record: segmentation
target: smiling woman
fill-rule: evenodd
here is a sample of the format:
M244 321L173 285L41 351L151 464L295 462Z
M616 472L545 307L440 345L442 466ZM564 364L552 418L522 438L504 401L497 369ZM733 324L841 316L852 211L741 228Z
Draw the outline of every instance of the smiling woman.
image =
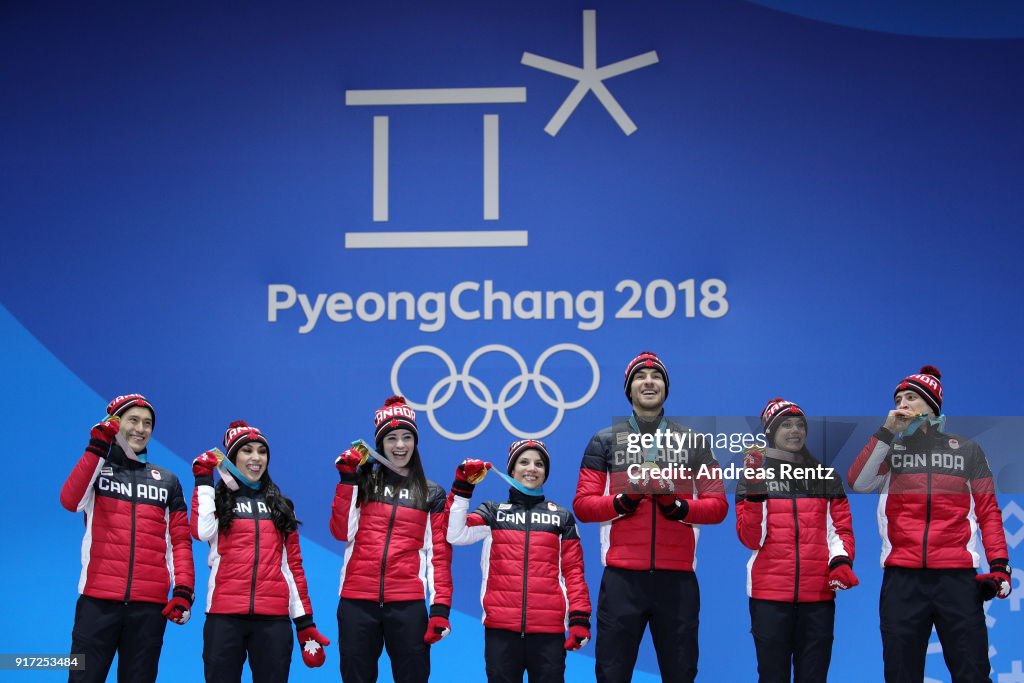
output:
M450 633L451 577L451 552L445 540L445 491L425 477L419 449L416 414L402 396L390 396L374 414L375 450L383 452L387 467L363 449L349 448L334 461L340 477L332 504L330 530L335 539L346 543L338 615L342 681L376 681L378 660L385 644L390 657L393 677L397 683L426 683L430 673L431 647Z
M234 421L224 435L225 458L242 475L237 490L230 489L222 479L214 491L213 472L221 462L218 452L207 451L193 461L196 484L192 502L192 534L196 539L210 543L209 565L211 569L206 607L203 656L206 681L228 682L241 680L243 664L248 657L254 680L287 681L293 649L289 619L293 620L305 665L318 668L326 661L323 647L330 643L315 627L303 568L297 528L300 522L295 517L292 501L283 495L269 476L270 445L262 432L244 421Z

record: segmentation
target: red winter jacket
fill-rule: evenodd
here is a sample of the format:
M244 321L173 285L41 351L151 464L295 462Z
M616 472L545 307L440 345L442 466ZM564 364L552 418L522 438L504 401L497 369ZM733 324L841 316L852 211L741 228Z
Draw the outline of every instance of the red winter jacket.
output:
M756 599L790 602L814 602L834 599L835 592L827 586L830 568L842 563L852 565L855 549L850 508L838 475L833 474L829 479L787 479L777 475L767 482L769 489L767 495L747 497L745 487L742 483L737 487L736 526L740 541L754 552L747 564L747 595ZM807 453L797 467L814 467L819 464ZM778 473L780 462L768 457L764 469Z
M974 441L934 429L918 431L894 445L894 434L883 426L866 444L849 470L849 482L854 491L865 492L880 489L878 516L882 545L881 563L883 567L932 568L976 568L981 565L976 531L980 529L988 562L1008 562L1006 541L989 465L982 449Z
M484 545L481 559L484 581L481 603L483 607L483 623L486 627L528 633L564 633L570 624L590 627L591 607L584 572L582 549L573 516L568 510L542 498L527 496L513 489L507 502L488 501L482 504L473 513L468 514L469 498L462 492L450 494L448 541L454 545L467 545L483 539Z
M283 534L275 526L266 503L266 487L254 490L242 485L235 493L234 517L227 531L220 531L215 510L215 491L211 477L199 476L192 497L192 534L197 540L208 542L210 574L205 612L214 614L287 616L294 620L313 615L303 568L298 532Z
M430 615L448 617L451 601L451 549L446 540L445 492L433 482L427 481L426 500L416 504L411 500L407 479L384 469L382 482L362 505L357 505L358 489L355 478L347 476L337 485L330 522L331 534L340 541L347 542L341 574L340 596L345 598L375 601L379 603L427 599L431 606Z
M70 511L85 512L85 533L82 546L82 571L78 588L79 592L90 597L109 600L166 603L171 585L191 593L194 587L194 568L186 508L180 483L174 474L152 463L146 464L128 459L118 445L114 443L104 459L89 451L84 453L63 485L60 495L61 504Z
M664 426L675 435L654 457L659 468L674 466L685 468L688 477L676 482L676 492L688 501L690 511L682 521L668 519L650 497L645 497L634 512L623 515L615 508L615 494L624 490L628 477L628 465L642 463L646 455L642 452L629 452L630 435L638 434L629 422L621 422L594 434L583 456L573 508L580 522L601 522L602 563L608 566L632 570L666 570L693 571L696 565L695 552L699 534L699 525L722 523L728 511L720 469L710 448L688 428L667 420ZM687 447L679 447L680 438Z

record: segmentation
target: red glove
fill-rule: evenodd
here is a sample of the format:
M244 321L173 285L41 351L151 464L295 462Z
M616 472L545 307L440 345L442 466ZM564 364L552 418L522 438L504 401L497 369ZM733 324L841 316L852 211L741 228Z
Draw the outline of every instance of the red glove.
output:
M492 464L478 459L466 459L456 468L456 480L466 482L472 485L480 483L486 475L486 472L492 468Z
M297 637L301 650L303 662L307 667L314 668L322 666L325 661L325 653L323 647L330 645L330 641L317 630L314 622L309 625L297 631Z
M192 464L192 469L193 473L196 478L203 477L211 477L218 464L218 459L216 455L213 451L207 451L195 458Z
M429 618L428 624L424 638L424 642L429 645L435 644L446 636L451 632L451 628L449 620L445 617L439 616L433 616Z
M100 422L92 427L90 434L90 442L85 450L103 458L107 456L112 442L119 429L119 418L115 417L109 417L105 420Z
M743 459L745 496L752 497L767 496L767 491L766 480L752 475L748 470L761 470L764 464L765 454L764 449L757 447L751 447L745 454Z
M190 588L176 585L171 598L162 610L162 614L170 621L179 625L183 625L189 620L191 615L190 611L194 598L194 594Z
M1011 571L1008 564L1003 564L996 562L990 562L990 573L977 575L976 578L983 601L987 601L997 597L1003 599L1007 598L1012 590L1012 581L1010 577Z
M827 584L829 589L835 591L842 590L846 590L855 586L859 585L859 580L854 573L851 566L845 563L838 564L830 570Z
M336 467L341 475L350 475L355 473L358 467L366 462L368 456L361 453L354 448L350 448L339 455L335 462Z
M581 625L569 625L568 637L564 644L564 649L568 651L576 651L580 649L588 643L591 635L589 628Z

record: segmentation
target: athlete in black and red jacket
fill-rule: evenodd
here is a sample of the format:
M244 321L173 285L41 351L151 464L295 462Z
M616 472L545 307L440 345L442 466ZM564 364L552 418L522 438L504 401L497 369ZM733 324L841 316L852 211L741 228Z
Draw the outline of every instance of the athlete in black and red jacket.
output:
M728 510L721 473L710 447L686 427L665 418L663 407L669 388L668 373L656 354L645 351L627 365L624 390L634 409L630 419L594 434L582 458L573 508L580 522L601 522L602 560L606 567L599 595L597 615L596 674L598 682L630 681L644 630L649 623L663 681L674 683L694 680L697 671L698 645L699 590L694 572L698 525L721 523ZM639 473L651 466L684 474L673 479L640 477ZM663 447L634 448L640 436L661 434Z
M881 491L878 514L884 572L880 603L880 620L886 681L922 681L930 632L934 626L942 646L944 659L955 681L988 681L988 640L982 603L994 597L1006 598L1012 589L1006 540L989 464L981 448L972 440L943 431L941 373L933 366L924 366L919 373L904 378L894 390L895 405L876 434L866 443L848 472L850 486L857 492ZM979 576L980 557L977 533L979 529L990 572Z
M749 450L743 462L748 476L736 489L736 528L740 541L753 551L747 566L747 592L760 682L793 681L800 683L826 682L833 643L836 591L850 588L860 583L852 570L855 549L850 508L839 475L822 467L806 447L807 423L803 411L794 403L777 397L768 403L760 416L769 448Z
M146 449L155 425L155 409L140 393L116 397L107 407L108 418L92 428L89 445L62 487L59 500L68 511L85 513L85 534L82 547L82 569L70 653L85 655L87 669L70 672L69 681L105 681L114 656L118 654L118 681L155 682L167 619L181 625L188 621L193 598L194 569L185 500L176 475L148 461ZM130 458L114 440L119 431L135 458Z
M430 647L450 633L451 577L451 549L446 540L445 490L425 478L419 452L415 414L402 397L393 396L374 414L376 448L399 472L368 461L362 452L350 448L335 459L340 478L332 505L330 529L335 538L348 543L344 552L338 613L342 681L376 681L381 650L386 644L395 683L426 683L430 670ZM430 607L428 615L424 602L425 595Z
M243 421L232 422L224 436L225 460L235 465L237 490L231 490L222 480L214 490L213 471L218 465L217 453L208 450L192 462L196 481L192 502L191 533L197 540L209 542L209 575L203 655L207 683L228 683L240 680L247 655L254 683L274 683L288 680L293 648L290 618L294 623L303 661L309 667L320 667L325 661L324 647L330 642L316 629L301 557L298 526L291 500L284 496L269 476L270 445L261 431Z
M584 575L582 550L574 518L568 510L544 499L542 487L550 472L550 456L543 441L523 440L512 443L505 469L523 489L511 488L507 502L491 501L482 503L473 513L468 513L469 499L491 464L469 459L458 466L449 499L448 541L454 545L465 545L484 540L481 562L484 582L481 600L485 630L485 661L489 683L522 683L523 673L528 671L530 683L563 683L566 651L580 649L590 638L590 598Z

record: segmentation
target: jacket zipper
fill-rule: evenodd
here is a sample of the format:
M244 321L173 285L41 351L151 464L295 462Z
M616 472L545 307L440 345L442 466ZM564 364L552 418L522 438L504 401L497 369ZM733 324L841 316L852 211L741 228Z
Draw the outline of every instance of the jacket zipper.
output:
M527 587L528 579L528 565L529 543L530 530L529 511L527 511L524 553L523 576L522 606L521 629L521 638L525 638L526 632Z
M129 551L129 562L124 602L127 603L130 601L130 593L133 574L135 543L136 529L136 504L137 482L134 469L130 468L128 470L132 480L131 511L131 531Z
M259 533L259 520L258 505L256 506L257 513L254 518L255 530L255 551L251 585L249 615L254 615L254 610L255 596L257 577L257 573L259 562L259 552L260 548Z
M799 539L799 529L798 510L796 498L791 498L793 510L794 522L794 531L795 571L794 594L794 603L798 603L800 564Z
M657 513L657 505L653 498L651 500L652 519L651 530L651 556L650 571L655 572L655 561L656 539Z
M393 507L390 519L384 547L382 555L380 576L379 603L380 608L384 606L384 587L386 566L387 556L395 518L397 513L397 502L393 502Z
M927 541L930 525L932 490L932 474L930 470L927 475L927 503L925 525L922 542L922 568L927 568Z

